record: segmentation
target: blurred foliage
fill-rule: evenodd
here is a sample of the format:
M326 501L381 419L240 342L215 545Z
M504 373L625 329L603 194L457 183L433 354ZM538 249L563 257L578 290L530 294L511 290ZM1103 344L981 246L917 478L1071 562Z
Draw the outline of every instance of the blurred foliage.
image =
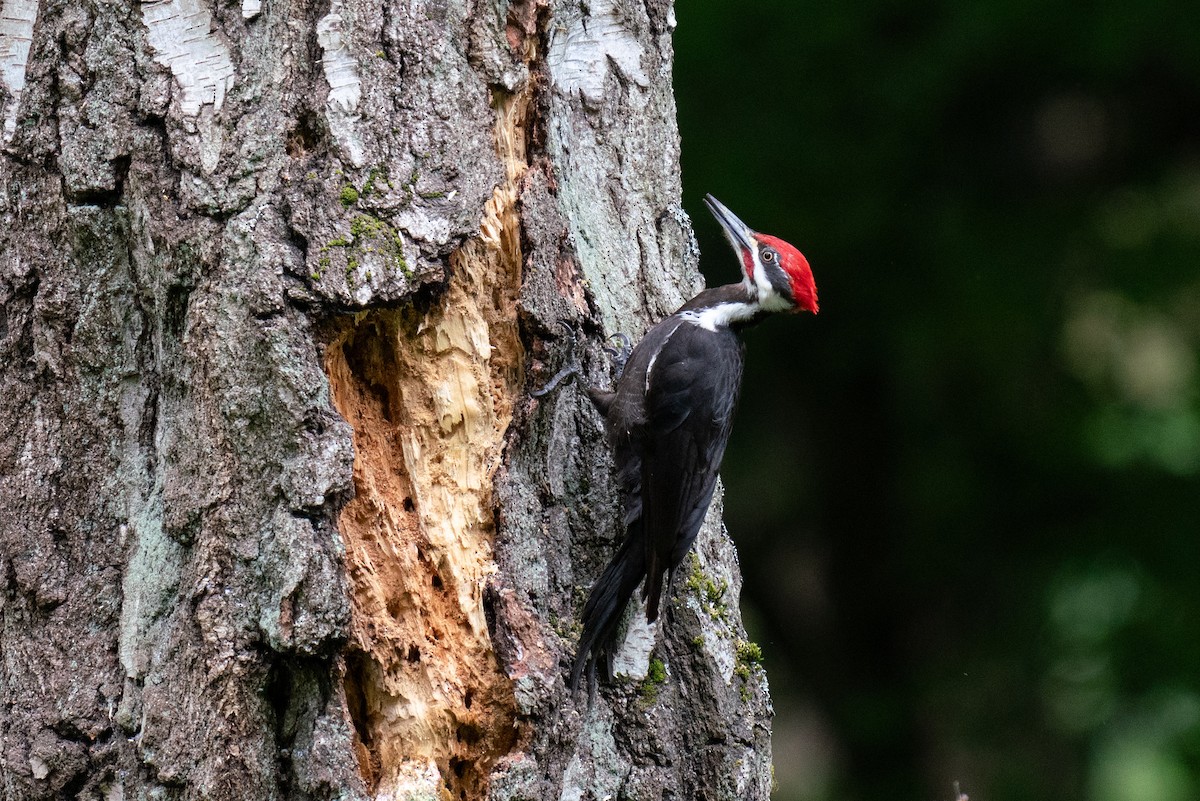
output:
M1116 0L1087 4L890 2L826 4L786 0L680 2L675 44L685 203L695 216L710 284L734 280L737 266L699 200L711 191L751 225L794 242L810 257L820 290L820 316L770 320L748 334L748 377L726 466L728 522L742 554L747 617L760 640L777 707L775 752L780 801L927 801L952 798L955 780L973 800L1181 801L1200 797L1200 306L1200 19L1195 3Z

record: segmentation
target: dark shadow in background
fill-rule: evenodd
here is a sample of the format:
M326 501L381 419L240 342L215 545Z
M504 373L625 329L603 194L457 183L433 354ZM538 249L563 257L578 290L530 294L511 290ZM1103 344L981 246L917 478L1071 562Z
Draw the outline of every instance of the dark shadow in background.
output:
M948 800L954 780L979 801L1067 799L1172 801L1200 797L1200 257L1200 15L1193 4L1156 2L1056 5L1030 2L829 4L726 0L678 5L676 72L686 205L695 217L710 283L728 282L738 269L699 199L711 191L752 226L792 241L809 255L820 288L821 316L771 320L749 334L748 376L726 467L728 521L742 557L746 614L763 647L778 713L775 744L778 799Z

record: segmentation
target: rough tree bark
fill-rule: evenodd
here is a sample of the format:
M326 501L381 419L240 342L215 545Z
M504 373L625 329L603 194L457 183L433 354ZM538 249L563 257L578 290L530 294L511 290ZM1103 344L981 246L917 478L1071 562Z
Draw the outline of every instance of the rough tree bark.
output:
M692 228L681 209L670 65L674 12L668 0L335 0L319 3L187 0L4 0L0 23L0 358L4 362L0 408L0 793L5 799L766 798L770 790L769 708L764 677L739 623L736 559L715 507L657 633L634 619L616 686L603 687L592 709L563 686L584 595L622 534L600 419L573 386L535 403L527 388L577 352L594 382L609 380L601 340L616 330L638 335L700 286Z

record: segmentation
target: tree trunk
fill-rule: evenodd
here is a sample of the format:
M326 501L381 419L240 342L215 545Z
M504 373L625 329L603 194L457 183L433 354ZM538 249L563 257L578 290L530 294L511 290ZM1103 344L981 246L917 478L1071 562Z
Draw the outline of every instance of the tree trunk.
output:
M634 615L615 684L602 686L593 706L564 687L585 593L621 539L621 518L600 419L575 386L534 402L527 388L575 357L595 383L611 381L601 341L615 331L637 335L700 287L694 238L681 207L670 64L674 12L667 1L333 0L331 4L4 0L0 24L0 345L5 366L1 399L0 794L4 798L408 799L767 798L770 778L767 684L739 622L736 560L715 506L656 633Z

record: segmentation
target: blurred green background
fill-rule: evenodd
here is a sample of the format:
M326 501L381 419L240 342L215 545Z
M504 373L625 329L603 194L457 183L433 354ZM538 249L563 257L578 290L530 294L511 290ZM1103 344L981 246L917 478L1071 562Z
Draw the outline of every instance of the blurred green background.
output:
M1182 801L1200 798L1200 228L1200 8L1193 2L812 3L789 0L711 0L677 5L676 73L686 206L694 214L710 284L735 280L737 267L700 200L711 191L752 226L796 243L810 257L820 290L821 315L770 320L748 334L748 375L725 471L729 525L742 556L746 618L763 647L777 712L774 744L779 801L935 801L952 798L954 781L974 800Z

